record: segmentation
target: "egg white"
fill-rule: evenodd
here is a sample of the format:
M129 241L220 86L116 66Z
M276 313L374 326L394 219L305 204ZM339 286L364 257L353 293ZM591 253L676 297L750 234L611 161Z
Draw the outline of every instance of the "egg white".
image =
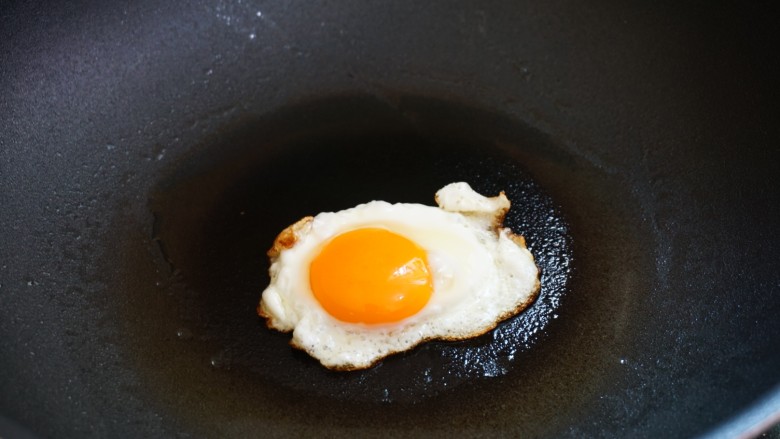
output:
M369 367L382 358L394 353L405 351L424 341L433 339L454 340L472 337L492 329L498 322L520 311L532 302L539 289L538 270L522 238L499 225L510 205L504 194L489 199L475 192L465 183L452 183L436 193L437 207L403 203L393 204L382 201L374 201L338 212L328 212L305 218L286 230L295 235L282 249L271 252L270 284L263 293L258 310L271 328L286 332L293 331L291 344L305 351L330 369L351 370ZM434 291L428 303L416 314L398 322L383 324L359 324L340 321L325 311L314 296L309 285L309 266L325 244L341 233L365 227L383 228L408 238L426 251L433 276Z

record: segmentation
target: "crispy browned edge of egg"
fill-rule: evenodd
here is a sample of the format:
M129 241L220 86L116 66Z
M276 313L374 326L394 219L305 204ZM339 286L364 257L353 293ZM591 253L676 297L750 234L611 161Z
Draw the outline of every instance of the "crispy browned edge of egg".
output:
M493 325L481 330L462 336L437 336L421 339L413 345L403 350L391 351L366 366L350 364L333 366L326 365L321 362L322 366L330 370L339 371L352 371L368 369L390 356L398 353L410 351L421 344L430 341L456 341L474 338L482 335L496 328L498 324L520 313L532 304L538 296L540 291L540 271L535 261L533 254L531 254L532 261L537 268L537 275L532 292L525 301L521 303L513 310L501 314L495 321ZM277 236L267 254L272 264L282 251L293 247L299 238L298 233L315 219L311 216L306 216L285 229ZM509 229L502 226L509 207L505 207L496 214L491 229L498 233L503 229L508 231L508 237L519 246L527 250L525 238L521 235L516 234ZM266 320L266 326L270 329L281 331L275 327L272 316L265 311L261 296L261 300L257 308L258 315ZM289 344L296 349L306 351L305 347L298 345L292 338ZM502 190L499 195L490 199L499 198L506 195ZM292 332L289 330L280 332Z
M283 230L275 239L273 244L267 252L267 254L272 264L284 249L292 248L298 240L300 231L315 219L311 216L306 216ZM266 325L268 328L280 331L276 326L272 315L265 310L264 303L261 295L261 299L257 307L257 311L258 315L266 320ZM289 331L282 331L283 332L291 332Z

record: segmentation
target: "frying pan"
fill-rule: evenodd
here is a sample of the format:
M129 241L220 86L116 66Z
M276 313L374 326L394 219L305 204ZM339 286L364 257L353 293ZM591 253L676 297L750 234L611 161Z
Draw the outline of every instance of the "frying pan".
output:
M754 436L771 427L780 415L780 276L778 272L778 119L776 17L760 3L718 5L672 2L377 2L143 1L135 2L11 2L0 13L0 204L0 435L59 437L281 436L302 435L627 436L631 437ZM303 215L337 210L374 199L431 204L436 188L463 179L488 196L505 189L514 203L507 224L526 237L542 271L542 294L530 309L481 337L457 343L432 342L362 372L332 373L288 346L289 336L268 331L253 310L268 279L265 252L277 232Z

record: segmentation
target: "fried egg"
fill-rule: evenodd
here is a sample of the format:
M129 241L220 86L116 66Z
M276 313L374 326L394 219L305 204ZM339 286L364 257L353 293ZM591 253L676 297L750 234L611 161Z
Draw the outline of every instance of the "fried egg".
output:
M304 218L280 232L268 254L270 261L270 285L263 291L258 311L271 329L292 333L291 345L305 351L330 370L353 370L367 368L386 356L408 350L427 340L459 340L478 336L492 329L501 321L519 313L533 302L539 290L539 272L523 238L501 225L511 203L504 193L488 198L474 191L466 182L448 184L434 195L438 207L415 204L373 201L348 209Z

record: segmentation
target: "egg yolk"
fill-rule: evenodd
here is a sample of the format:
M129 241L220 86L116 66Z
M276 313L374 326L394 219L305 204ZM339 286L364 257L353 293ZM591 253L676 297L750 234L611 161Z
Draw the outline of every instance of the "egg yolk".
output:
M415 243L404 237L384 229L374 228L362 228L340 234L327 243L310 264L310 285L315 297L326 311L334 317L345 322L374 324L395 322L415 314L425 306L433 291L432 275L428 265L426 252Z

